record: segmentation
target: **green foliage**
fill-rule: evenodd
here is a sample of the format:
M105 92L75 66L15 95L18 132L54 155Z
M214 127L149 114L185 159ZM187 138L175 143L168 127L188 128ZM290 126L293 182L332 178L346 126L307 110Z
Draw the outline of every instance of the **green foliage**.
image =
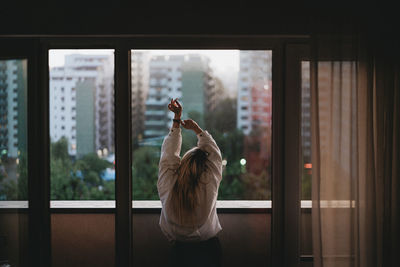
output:
M221 181L219 189L218 200L241 200L244 190L244 188L240 178L236 177L231 181L223 177L222 181Z
M157 190L158 168L158 164L160 157L160 148L152 147L141 147L134 151L133 156L132 172L133 180L132 186L133 192L133 200L155 200L159 199Z
M67 161L69 159L68 150L68 140L64 137L63 137L58 141L56 142L51 144L50 149L50 151L52 159L58 159L63 161Z
M183 129L182 132L182 141L181 152L181 156L187 151L195 146L197 146L197 138L196 134L192 131Z
M213 111L206 114L205 117L205 124L206 128L213 132L228 133L236 130L236 121L237 117L236 104L236 99L232 98L226 98L219 103L217 107Z
M68 143L66 139L62 138L57 142L51 144L51 157L50 161L51 183L51 200L111 200L115 199L115 185L114 181L104 181L101 177L102 172L107 168L112 166L112 164L100 158L94 153L86 155L77 161L73 161L68 154Z
M22 152L18 158L18 165L14 159L9 159L1 160L0 163L0 200L27 200L28 196L27 164L27 160L26 153ZM8 170L11 173L7 173Z
M82 159L78 160L75 164L80 167L80 169L84 174L84 175L90 172L93 172L99 176L101 175L102 171L109 167L112 167L112 163L109 162L103 159L101 159L94 153L90 153L92 154L87 154L82 157Z

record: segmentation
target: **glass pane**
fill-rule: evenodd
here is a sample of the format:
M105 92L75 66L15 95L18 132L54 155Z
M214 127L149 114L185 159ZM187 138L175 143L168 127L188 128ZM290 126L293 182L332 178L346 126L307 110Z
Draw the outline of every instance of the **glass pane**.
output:
M312 238L311 208L311 188L312 182L311 178L312 174L311 151L311 107L310 74L310 61L302 61L301 64L301 151L302 161L301 191L301 206L300 229L300 251L301 255L312 255Z
M114 137L114 61L113 50L49 50L50 79L49 84L50 96L50 137L51 141L50 154L51 188L51 200L115 200Z
M114 116L114 50L49 50L49 61L50 73L49 77L50 117L50 134L51 208L65 207L70 208L106 208L115 207ZM91 213L76 213L72 212L67 214L51 214L51 230L52 262L53 266L114 266L115 258L115 214Z
M311 200L311 172L312 168L311 159L311 106L310 83L310 61L302 61L301 64L301 129L301 150L303 171L302 174L302 181L301 200Z
M27 60L0 60L0 200L4 201L11 200L28 200L27 165L27 66Z
M27 212L28 204L28 177L27 154L27 59L14 59L12 60L0 60L0 266L28 266L28 216Z
M132 50L132 91L133 175L133 200L158 200L157 185L158 166L162 142L172 124L173 115L166 106L172 98L178 98L183 106L182 119L191 118L198 122L201 127L212 135L221 150L223 159L223 178L219 190L219 200L271 200L271 140L272 106L272 86L271 75L272 51L206 50ZM194 133L183 129L181 155L197 144L197 139Z

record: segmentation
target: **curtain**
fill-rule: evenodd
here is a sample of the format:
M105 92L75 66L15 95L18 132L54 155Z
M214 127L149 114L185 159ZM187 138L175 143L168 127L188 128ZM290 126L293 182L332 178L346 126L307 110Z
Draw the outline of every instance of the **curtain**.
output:
M395 260L400 251L399 243L400 185L400 156L399 128L400 118L399 65L385 48L374 46L364 38L357 36L320 36L313 36L311 55L311 92L312 162L313 166L312 181L312 226L314 267L344 266L399 266L400 260Z

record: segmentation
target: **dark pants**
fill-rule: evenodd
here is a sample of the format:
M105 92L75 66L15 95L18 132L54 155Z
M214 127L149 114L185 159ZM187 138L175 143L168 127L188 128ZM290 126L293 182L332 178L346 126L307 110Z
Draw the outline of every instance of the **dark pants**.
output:
M174 267L181 267L186 266L195 267L199 266L204 267L218 267L222 266L222 251L220 243L218 237L214 237L208 240L197 242L181 242L177 241L173 246L170 255L169 266Z

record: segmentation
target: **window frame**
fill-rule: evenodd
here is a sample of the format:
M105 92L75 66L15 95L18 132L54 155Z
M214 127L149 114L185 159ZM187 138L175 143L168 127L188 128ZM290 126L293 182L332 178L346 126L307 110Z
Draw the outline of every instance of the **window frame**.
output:
M15 37L11 42L17 44L15 52L21 56L21 50L28 49L28 129L33 130L28 132L28 151L40 151L40 157L30 157L28 162L29 174L36 177L34 182L31 178L29 183L30 247L37 248L30 253L33 262L50 264L51 254L50 227L50 214L55 213L115 213L116 259L116 266L132 265L132 213L159 213L159 208L132 208L131 143L130 97L131 77L130 51L136 49L228 49L251 50L272 50L272 81L273 85L272 104L272 193L271 208L254 209L250 208L220 208L217 213L252 213L259 212L272 214L271 237L271 261L273 266L283 266L288 263L287 258L295 255L286 253L288 243L292 243L292 238L284 233L291 222L288 217L287 186L287 174L285 170L293 164L286 159L286 152L290 147L285 142L288 138L287 134L293 126L288 128L285 115L289 109L287 102L287 84L286 51L288 43L308 43L309 36L304 35L292 36L212 35L127 35L117 36L109 35L88 37L76 36L33 36L29 39L30 49L26 48L28 43L22 38ZM48 53L49 49L114 49L115 53L114 77L115 109L115 129L120 129L115 133L116 156L117 161L115 182L116 190L115 208L50 208L50 160L49 148L50 144L49 129L49 80ZM126 105L116 105L126 100ZM131 179L120 179L127 176ZM297 247L296 241L292 246Z
M114 49L115 52L114 57L115 61L114 70L115 84L117 84L117 62L115 58L117 54L117 48L124 49L127 54L136 49L141 50L147 49L184 50L207 49L213 50L224 49L251 50L272 50L272 69L278 65L279 60L274 59L277 52L287 40L299 39L303 39L304 36L282 38L281 36L272 37L266 36L257 37L251 36L241 36L243 37L220 35L219 36L177 35L173 36L169 35L164 36L160 35L150 37L134 36L120 38L110 37L105 38L95 37L80 37L68 38L64 37L58 38L43 38L43 42L47 44L47 50L58 49ZM246 200L236 208L231 205L220 205L219 212L232 211L242 212L245 208L260 212L268 212L273 201L268 200L267 206L262 208L258 205L251 206L249 203L259 201L255 200ZM58 209L57 213L64 211L67 212L80 208L77 207L61 205L57 207L57 200L51 200L50 208L52 212L56 209ZM154 209L155 213L160 207L150 208L143 205L135 208L133 204L132 209L138 209L137 212ZM93 207L93 209L100 209L111 213L113 208L105 207ZM277 75L274 75L274 70L272 70L272 83L277 85ZM274 178L274 156L272 156L272 185ZM125 123L122 129L115 130L116 133L122 131L128 131ZM272 125L276 119L273 115L277 113L273 109L272 114ZM131 71L130 57L129 59L129 76ZM274 132L272 135L272 146L274 146ZM116 100L116 85L114 88L114 96ZM115 112L117 109L117 102L115 100ZM236 202L233 200L226 200L225 202ZM274 93L273 91L272 102L274 102ZM248 203L243 209L243 203ZM278 91L274 85L273 90ZM116 196L117 194L117 184L116 186ZM129 83L129 92L131 85ZM117 141L115 137L115 146ZM88 206L84 209L90 209Z

